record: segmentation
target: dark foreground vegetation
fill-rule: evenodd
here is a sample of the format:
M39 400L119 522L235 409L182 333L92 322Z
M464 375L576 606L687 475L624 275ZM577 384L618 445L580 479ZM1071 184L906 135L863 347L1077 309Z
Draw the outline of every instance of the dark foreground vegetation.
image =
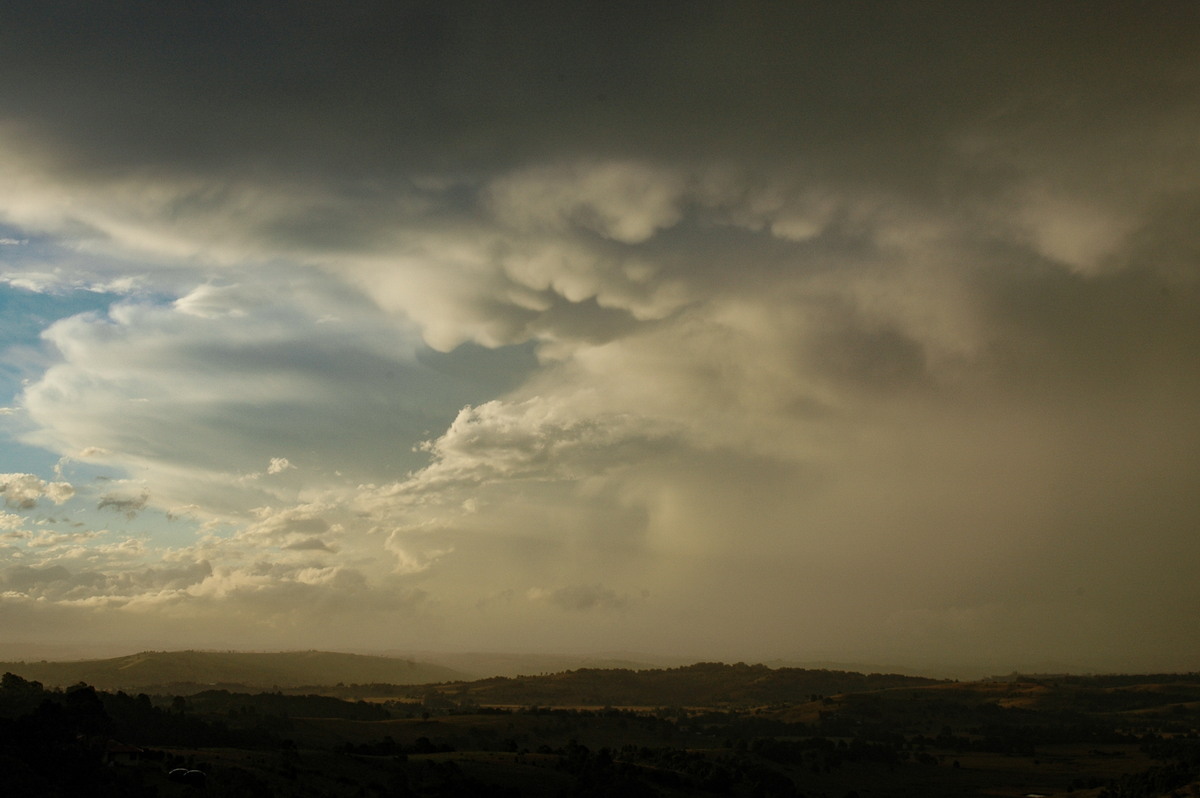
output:
M10 672L0 681L0 795L27 796L438 796L796 796L838 798L881 796L1093 796L1107 798L1200 794L1200 674L1134 677L1012 677L969 684L896 676L706 664L659 671L577 671L549 676L403 687L341 685L303 695L211 689L184 696L100 691L86 684L54 689ZM336 698L357 691L371 701Z

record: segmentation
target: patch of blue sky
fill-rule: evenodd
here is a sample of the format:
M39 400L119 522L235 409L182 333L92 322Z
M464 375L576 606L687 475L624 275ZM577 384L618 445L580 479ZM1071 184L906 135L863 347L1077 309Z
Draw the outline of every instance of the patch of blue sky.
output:
M66 480L76 487L101 481L124 478L124 474L109 466L66 460L56 453L40 447L31 446L21 442L22 433L29 427L20 413L0 415L0 473L30 473L47 480Z
M140 539L148 546L160 548L178 548L196 543L198 523L194 518L183 516L172 516L150 507L130 513L106 508L99 508L94 497L90 497L86 506L72 508L70 513L47 513L49 517L62 518L71 524L80 524L82 528L102 533L104 537L119 540L130 538Z
M63 277L61 268L55 268L57 263L73 260L71 249L65 246L56 238L35 234L0 223L0 282L42 291L50 287L51 283L61 281Z
M37 379L56 360L56 353L41 337L42 332L58 320L88 312L104 313L122 295L82 289L61 290L47 293L17 286L0 280L0 408L5 408L0 413L0 472L25 472L47 477L58 459L56 454L21 444L18 438L26 422L19 410L19 395L28 381Z
M0 284L26 289L37 294L67 296L82 292L117 296L137 293L140 298L151 297L165 289L169 294L175 287L170 270L149 267L147 263L118 257L82 246L78 240L34 233L0 223Z
M5 282L0 282L0 345L6 350L15 346L40 347L40 334L55 321L87 312L106 312L113 303L121 298L121 294L81 289L73 289L50 292L35 291Z
M76 487L76 494L59 505L42 497L31 509L0 505L2 511L22 516L28 529L64 533L88 532L96 534L96 541L117 542L130 538L141 540L146 546L156 548L180 548L196 543L200 521L187 514L173 515L152 507L122 506L112 503L113 498L134 498L136 493L114 485L107 476L98 473L104 469L84 464L70 463L63 469L62 478ZM223 528L218 525L207 532L219 532Z
M52 478L54 467L59 458L54 454L43 449L22 444L10 427L16 425L0 424L0 473L31 473L46 479Z

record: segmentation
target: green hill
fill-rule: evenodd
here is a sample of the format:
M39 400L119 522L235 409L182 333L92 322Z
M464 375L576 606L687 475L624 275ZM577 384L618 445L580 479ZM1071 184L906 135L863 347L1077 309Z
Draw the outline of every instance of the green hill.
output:
M100 689L145 691L149 688L181 684L210 685L236 685L264 689L314 685L386 683L404 685L431 683L464 678L462 673L444 667L397 658L317 651L261 653L190 651L144 652L118 658L61 662L18 662L0 663L0 672L12 672L28 680L37 681L49 686L68 686L84 681Z

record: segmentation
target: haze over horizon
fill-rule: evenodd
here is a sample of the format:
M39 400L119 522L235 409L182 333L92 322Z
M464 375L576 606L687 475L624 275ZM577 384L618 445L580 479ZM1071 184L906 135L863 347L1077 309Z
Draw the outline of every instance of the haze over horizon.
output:
M612 3L122 3L7 2L0 51L0 643L85 650L206 648L593 653L620 651L709 659L867 662L926 669L978 662L1003 672L1051 663L1082 670L1196 671L1200 649L1200 225L1200 5L1184 3L660 3L634 8Z

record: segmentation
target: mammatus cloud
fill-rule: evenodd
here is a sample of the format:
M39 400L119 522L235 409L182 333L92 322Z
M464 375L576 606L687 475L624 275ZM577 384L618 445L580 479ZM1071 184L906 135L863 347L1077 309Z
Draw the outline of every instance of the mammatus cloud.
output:
M543 166L503 176L488 186L488 199L499 220L519 229L546 230L559 233L581 229L624 244L643 243L659 231L673 226L683 219L682 204L685 198L685 176L677 171L650 163L611 161L591 163L569 163L554 167Z

